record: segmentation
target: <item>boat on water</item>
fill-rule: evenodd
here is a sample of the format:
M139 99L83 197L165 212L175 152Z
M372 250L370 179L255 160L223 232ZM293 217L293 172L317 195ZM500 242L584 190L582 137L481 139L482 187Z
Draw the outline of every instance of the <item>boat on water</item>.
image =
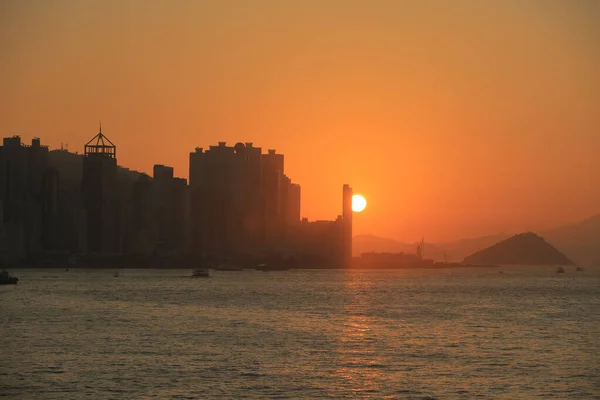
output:
M261 271L265 272L269 271L269 269L266 264L260 264L255 267L255 268L257 271Z
M262 263L264 264L260 264L255 267L255 270L260 271L266 272L273 271L285 271L289 270L289 268L284 266L275 266Z
M118 271L115 271L114 275L112 276L115 277L119 277L119 275Z
M563 267L558 267L556 272L557 274L561 273L565 273L565 271Z
M210 273L208 269L197 269L193 271L192 276L193 277L203 277L205 278L210 277Z
M18 278L10 276L8 272L3 270L4 271L0 272L0 285L17 284L18 280Z

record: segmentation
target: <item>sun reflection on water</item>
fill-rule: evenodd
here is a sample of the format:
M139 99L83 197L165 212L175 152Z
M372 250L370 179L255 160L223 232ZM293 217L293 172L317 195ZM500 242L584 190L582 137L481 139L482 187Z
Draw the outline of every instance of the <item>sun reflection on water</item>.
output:
M372 306L370 292L372 281L361 279L361 273L349 272L348 279L345 283L344 288L350 300L343 308L345 316L341 323L339 341L339 347L337 351L337 367L335 373L345 384L347 390L365 395L369 393L377 393L381 385L383 376L381 369L384 364L377 347L378 343L377 333L372 329L375 319L369 311Z

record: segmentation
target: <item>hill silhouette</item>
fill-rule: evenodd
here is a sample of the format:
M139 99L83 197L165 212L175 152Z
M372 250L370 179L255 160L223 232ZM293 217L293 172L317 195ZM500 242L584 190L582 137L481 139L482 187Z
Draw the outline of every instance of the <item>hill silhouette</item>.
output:
M463 239L453 242L434 243L424 242L424 257L438 261L460 262L467 256L477 251L488 247L509 237L509 234L503 234L490 235L477 238ZM414 254L419 243L407 243L388 238L371 235L356 235L353 239L353 253L356 257L362 253L371 252L390 252L401 253L399 252Z
M384 252L391 253L398 253L415 254L420 243L407 243L388 238L371 235L366 235L357 235L353 237L353 255L358 256L363 253L372 252L380 253ZM424 257L436 260L443 260L444 251L438 248L436 244L426 243L425 242L423 251Z
M454 242L438 243L434 244L446 254L448 262L461 262L465 257L470 255L477 251L485 249L510 237L510 235L502 233L473 238L463 239Z
M353 251L354 255L359 255L366 252L415 252L416 247L393 239L370 235L357 235L353 237Z
M581 221L545 230L538 233L549 243L577 264L582 265L600 265L600 213ZM424 242L425 257L444 262L444 254L449 262L459 262L478 251L489 247L510 237L506 232L469 239L463 239L452 242L444 242L434 243ZM356 256L364 252L394 252L415 253L418 243L407 243L388 238L369 235L358 235L353 238L353 252Z
M488 248L477 252L465 258L464 262L470 264L501 265L572 265L575 263L555 248L541 237L532 232L515 235Z

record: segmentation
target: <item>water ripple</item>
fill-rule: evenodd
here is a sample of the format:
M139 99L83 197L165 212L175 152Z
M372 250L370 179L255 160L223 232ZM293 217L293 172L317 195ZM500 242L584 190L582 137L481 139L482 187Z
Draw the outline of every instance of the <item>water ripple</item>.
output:
M0 367L0 396L21 399L88 399L296 398L459 399L600 398L600 342L598 271L556 278L553 269L538 269L506 271L502 276L489 270L413 271L293 271L269 274L252 272L217 273L208 280L187 279L189 271L154 271L124 270L116 280L110 271L86 270L56 271L16 270L20 280L17 287L0 287L0 335L5 341Z

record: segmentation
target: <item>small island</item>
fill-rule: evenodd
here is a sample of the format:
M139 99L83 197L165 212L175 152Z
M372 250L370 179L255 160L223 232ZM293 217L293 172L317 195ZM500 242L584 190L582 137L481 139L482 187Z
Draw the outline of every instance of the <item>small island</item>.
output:
M507 265L575 265L575 263L555 248L541 237L534 233L530 232L516 235L487 248L479 251L463 259L465 264Z

